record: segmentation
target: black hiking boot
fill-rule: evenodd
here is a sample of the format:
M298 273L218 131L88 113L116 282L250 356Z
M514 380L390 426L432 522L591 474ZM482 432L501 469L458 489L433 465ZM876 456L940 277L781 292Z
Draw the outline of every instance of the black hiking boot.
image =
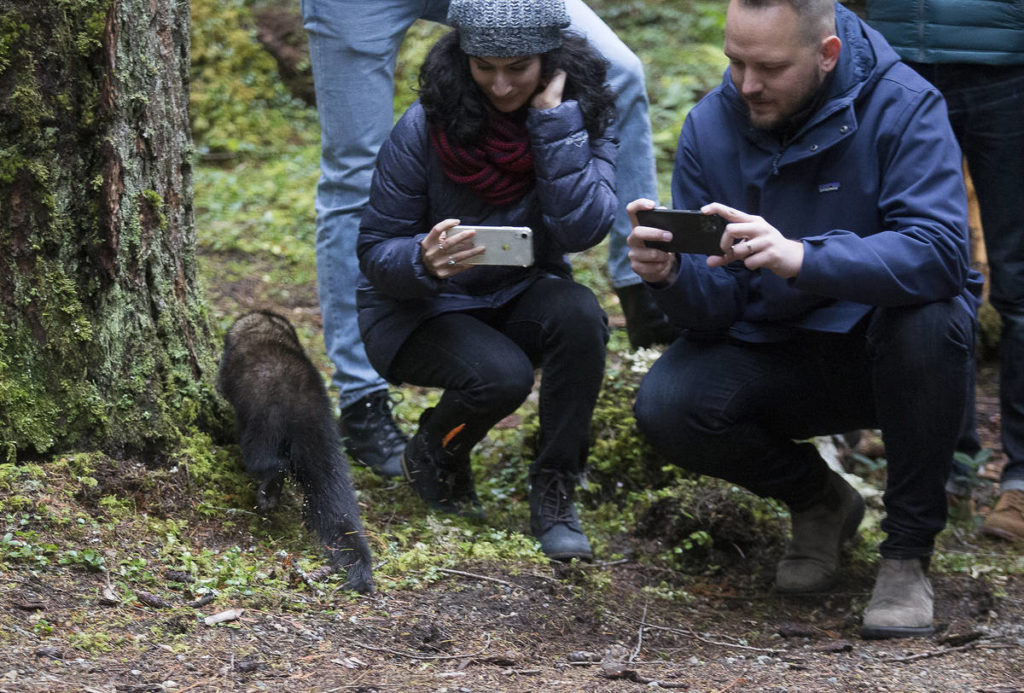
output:
M431 510L458 515L473 519L484 519L484 510L476 492L468 454L456 455L445 449L441 441L429 432L426 425L433 410L428 408L422 414L418 431L408 444L401 458L401 467L414 492L426 503Z
M582 530L573 501L576 481L575 475L559 472L540 472L532 478L529 496L531 531L540 542L542 551L552 560L569 561L575 558L589 562L593 560L593 553L588 539Z
M346 452L356 462L370 468L380 476L390 478L402 476L401 456L408 439L394 421L388 390L378 390L342 409L339 426Z
M641 283L613 289L618 297L626 322L627 335L632 348L645 348L657 344L671 344L680 334L681 330L670 323L645 284Z

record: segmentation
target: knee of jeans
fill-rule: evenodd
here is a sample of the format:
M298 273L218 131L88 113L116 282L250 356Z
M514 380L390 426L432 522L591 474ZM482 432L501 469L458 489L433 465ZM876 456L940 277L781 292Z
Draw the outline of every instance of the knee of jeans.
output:
M694 411L695 402L674 396L666 396L665 387L646 387L642 382L634 403L634 415L637 427L651 445L660 452L670 459L692 444L696 444L697 428L693 423L700 415Z
M495 369L490 373L491 377L481 384L477 390L474 398L478 400L481 405L492 411L508 413L515 410L530 394L534 384L534 370L529 361L524 359L524 363L508 364L500 369Z
M878 308L872 317L868 333L869 343L876 353L903 353L908 355L908 360L921 363L933 358L947 359L948 352L936 347L951 346L959 353L968 355L973 353L976 334L976 324L972 315L956 299L913 306Z
M607 316L592 292L581 285L574 285L559 302L557 319L553 321L550 328L552 335L573 345L573 349L582 352L588 352L596 349L602 351L610 333Z

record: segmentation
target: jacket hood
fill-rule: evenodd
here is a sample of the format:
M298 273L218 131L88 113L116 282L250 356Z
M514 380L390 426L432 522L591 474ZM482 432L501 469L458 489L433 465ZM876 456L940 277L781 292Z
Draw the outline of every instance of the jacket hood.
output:
M839 59L834 70L827 102L811 120L817 120L857 99L860 94L868 91L892 66L900 61L898 54L891 48L881 34L859 19L855 13L837 3L835 7L837 34L842 43ZM726 68L720 89L734 105L745 111L745 107L732 81L731 68Z

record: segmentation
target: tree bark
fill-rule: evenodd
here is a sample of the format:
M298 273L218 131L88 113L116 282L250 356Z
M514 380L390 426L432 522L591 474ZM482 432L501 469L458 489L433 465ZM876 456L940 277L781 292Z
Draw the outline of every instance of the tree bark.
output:
M188 121L189 3L175 0L0 0L0 462L70 450L99 449L113 453L158 452L190 427L223 425L225 411L214 393L215 356L203 298L197 284L192 187L192 145Z

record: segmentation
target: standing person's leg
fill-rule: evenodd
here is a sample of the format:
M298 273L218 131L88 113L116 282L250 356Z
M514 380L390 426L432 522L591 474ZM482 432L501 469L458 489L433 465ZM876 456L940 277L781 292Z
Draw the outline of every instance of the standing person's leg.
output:
M933 595L926 573L936 535L946 526L945 486L967 399L965 386L972 363L977 324L970 310L957 299L917 306L875 309L869 320L867 330L868 353L871 360L871 382L887 457L887 486L883 498L887 514L881 525L887 536L880 546L881 562L872 597L864 616L862 634L866 637L902 637L928 635L933 631Z
M344 441L350 455L385 476L400 475L400 456L406 441L392 419L386 383L367 360L357 325L355 288L359 273L356 245L361 212L367 201L376 153L393 125L393 79L396 56L406 29L421 15L422 3L400 0L367 3L354 0L302 0L302 13L308 35L322 137L321 173L316 192L318 288L327 352L336 369L332 379L339 391ZM443 21L448 2L433 2L431 18Z
M590 289L572 281L553 277L536 281L515 302L500 327L541 369L539 407L540 433L536 457L530 468L530 495L531 531L540 541L545 554L556 560L593 559L590 544L579 522L573 500L576 486L584 469L589 450L591 421L604 374L605 344L608 338L607 318Z
M962 97L959 86L964 83L971 84L976 79L985 79L977 70L983 66L970 66L959 64L906 62L910 66L941 91L945 97L950 124L962 151L966 154L964 138L967 128L971 126L972 116L969 105ZM976 422L976 363L968 373L967 400L960 432L955 451L973 458L981 451ZM972 482L976 472L965 464L954 458L950 475L945 487L950 508L970 506Z
M962 144L977 193L990 271L990 301L1003 319L999 350L1000 379L1001 438L1006 460L1000 483L1000 500L981 530L987 534L1010 540L1024 538L1024 214L1024 66L994 69L979 65L976 77L955 90L955 97L967 114Z
M617 194L619 202L616 218L609 236L608 267L612 285L619 297L626 319L630 342L635 347L670 342L678 336L679 330L671 326L645 286L631 268L626 243L631 227L625 207L629 202L642 197L657 201L658 193L648 99L642 62L582 0L565 0L571 23L570 29L584 36L610 63L608 78L610 86L616 95L617 127L620 143L616 167Z

